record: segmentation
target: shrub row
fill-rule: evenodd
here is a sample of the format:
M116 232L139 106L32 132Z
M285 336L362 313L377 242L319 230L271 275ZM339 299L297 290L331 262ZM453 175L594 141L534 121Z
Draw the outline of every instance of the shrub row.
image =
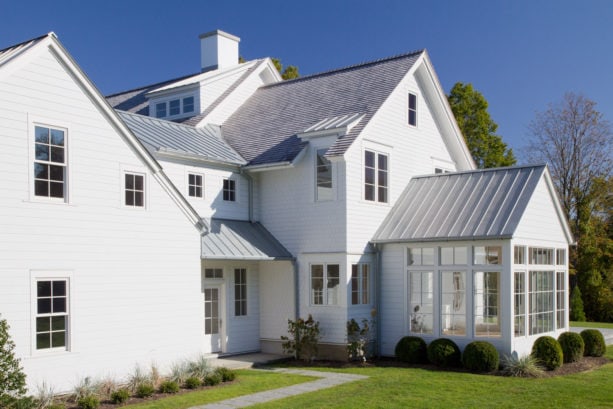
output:
M603 356L606 350L605 340L601 332L597 330L587 329L580 333L566 332L562 333L557 340L549 336L541 336L534 342L531 355L524 358L505 357L503 361L504 372L513 376L539 376L542 367L548 370L553 370L560 367L564 363L576 362L584 356ZM462 365L469 370L476 372L491 372L497 370L499 366L499 353L491 343L483 341L474 341L468 344L462 354L456 343L450 339L440 338L433 341L428 345L421 337L407 336L400 339L395 348L395 355L401 361L414 364L419 364L428 362L441 367L458 367Z

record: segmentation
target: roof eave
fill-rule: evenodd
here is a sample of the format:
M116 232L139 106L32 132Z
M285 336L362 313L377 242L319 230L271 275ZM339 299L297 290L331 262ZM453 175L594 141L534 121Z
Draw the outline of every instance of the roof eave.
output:
M237 162L220 159L207 157L198 154L180 151L162 147L159 147L156 151L157 154L163 157L175 158L180 159L186 159L198 162L207 164L227 166L235 168L238 168L246 163L245 161Z
M463 241L481 241L504 240L508 240L512 239L512 235L508 234L503 235L482 236L467 236L445 237L412 238L403 238L381 239L372 239L371 242L375 244L396 244L409 243L432 242L440 242Z

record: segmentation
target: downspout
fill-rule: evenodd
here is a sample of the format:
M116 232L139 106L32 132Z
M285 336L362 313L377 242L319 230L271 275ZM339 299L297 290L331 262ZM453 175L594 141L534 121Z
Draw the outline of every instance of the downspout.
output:
M292 264L294 271L295 289L295 320L298 320L300 317L300 292L299 273L298 262L296 258L293 259L292 260Z
M379 358L381 355L381 317L382 319L381 310L381 291L382 271L381 250L378 244L373 243L373 247L375 252L375 260L376 270L375 275L376 279L375 290L375 305L377 317L378 317L376 327L376 354Z
M247 180L248 182L248 218L250 223L254 222L253 212L254 213L253 209L254 205L253 196L253 179L251 175L241 167L240 169L239 167L239 174L243 175Z

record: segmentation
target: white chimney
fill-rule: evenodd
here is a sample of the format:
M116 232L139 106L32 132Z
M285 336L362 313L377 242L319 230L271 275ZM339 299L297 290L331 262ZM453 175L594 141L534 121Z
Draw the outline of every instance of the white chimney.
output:
M218 69L226 68L238 65L239 55L239 46L240 38L219 30L215 30L210 32L199 35L201 42L201 68L202 72Z

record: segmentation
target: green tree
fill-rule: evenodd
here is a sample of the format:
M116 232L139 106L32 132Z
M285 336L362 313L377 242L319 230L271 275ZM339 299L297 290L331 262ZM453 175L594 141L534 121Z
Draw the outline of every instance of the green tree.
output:
M14 354L15 343L10 339L9 326L5 319L0 319L0 408L6 408L11 407L16 401L24 396L26 392L26 377L20 365L19 361Z
M576 285L571 292L570 303L570 320L573 321L582 321L580 322L586 321L581 294L580 288Z
M283 69L283 65L280 60L281 59L273 58L272 57L272 61L278 71L283 79L286 80L298 78L300 75L298 69L298 67L292 65L288 66Z
M453 87L448 97L449 104L473 158L479 168L488 168L510 166L516 163L512 149L508 148L500 136L496 134L498 126L492 119L488 111L488 103L482 94L473 88L472 84L465 84L458 82Z

